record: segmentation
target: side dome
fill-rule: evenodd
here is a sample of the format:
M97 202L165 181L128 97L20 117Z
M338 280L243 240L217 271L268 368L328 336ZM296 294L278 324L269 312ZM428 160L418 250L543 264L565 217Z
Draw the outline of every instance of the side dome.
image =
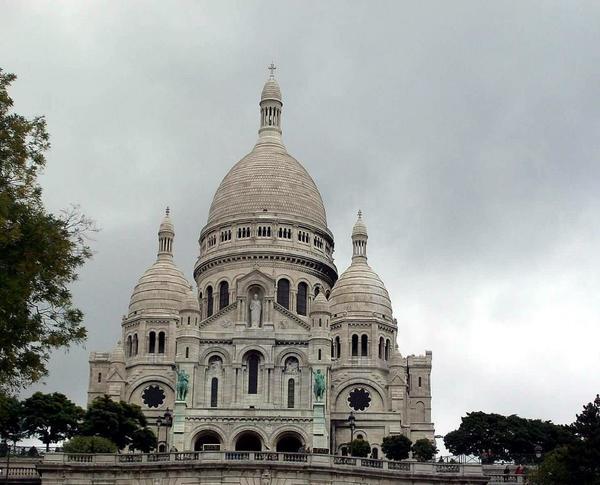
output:
M188 290L182 305L181 311L191 311L199 313L200 311L199 302L195 292L191 286L190 286Z
M391 300L383 282L377 274L367 263L366 247L368 238L366 227L362 218L362 214L359 210L358 218L352 233L353 256L351 265L339 278L332 289L329 302L331 314L334 319L342 314L349 316L363 317L372 316L382 317L386 320L393 321Z
M159 249L156 262L143 274L134 288L129 305L129 315L140 314L176 315L180 310L190 290L190 284L174 263L172 254L174 235L174 228L169 216L169 209L160 226L159 233Z

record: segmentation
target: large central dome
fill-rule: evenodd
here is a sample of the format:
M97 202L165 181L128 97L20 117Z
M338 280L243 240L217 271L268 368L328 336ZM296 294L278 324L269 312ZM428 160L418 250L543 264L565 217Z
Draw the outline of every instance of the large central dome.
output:
M326 231L327 226L326 215L321 196L312 178L301 164L287 153L284 146L280 144L259 142L252 151L236 164L223 179L213 199L208 216L208 224L243 216L252 216L262 213L279 217L288 217L295 220L308 222Z

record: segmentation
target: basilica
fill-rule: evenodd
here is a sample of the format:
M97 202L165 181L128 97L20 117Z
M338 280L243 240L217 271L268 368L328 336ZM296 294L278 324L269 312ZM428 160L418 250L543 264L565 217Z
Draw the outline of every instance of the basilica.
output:
M176 228L168 209L158 229L158 256L136 284L121 323L122 338L112 352L91 352L88 401L102 395L140 405L159 438L159 450L301 451L346 455L352 438L369 441L372 458L382 458L381 443L385 436L404 434L414 441L423 437L433 440L434 428L431 419L431 354L402 356L398 347L398 328L386 286L368 263L368 230L360 211L351 233L353 253L350 265L340 276L334 262L334 237L327 224L325 208L318 188L302 164L290 155L282 141L282 94L272 73L264 85L260 100L260 126L255 147L229 170L215 192L205 225L199 236L199 254L193 269L194 285L190 284L173 260ZM163 427L165 415L172 417L168 427Z

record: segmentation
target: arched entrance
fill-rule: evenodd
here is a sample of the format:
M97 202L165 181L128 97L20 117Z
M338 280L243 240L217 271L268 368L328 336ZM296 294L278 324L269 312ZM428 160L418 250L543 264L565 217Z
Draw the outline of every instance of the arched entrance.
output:
M209 445L206 448L216 449L216 445L220 447L221 443L220 436L216 432L212 431L206 431L199 433L194 443L194 451L203 451L205 448L205 445Z
M296 453L304 450L303 440L299 434L292 432L282 434L278 439L276 446L276 451L281 452Z
M235 446L235 451L262 451L262 440L260 436L256 433L251 431L246 431L239 435L236 441Z

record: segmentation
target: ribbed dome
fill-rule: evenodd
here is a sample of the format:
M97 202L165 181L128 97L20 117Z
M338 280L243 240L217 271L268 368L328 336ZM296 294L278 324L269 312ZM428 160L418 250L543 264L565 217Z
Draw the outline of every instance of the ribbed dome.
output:
M175 265L172 259L159 259L144 273L135 287L130 300L129 309L130 316L133 312L141 313L164 314L174 315L178 314L184 301L188 295L190 286L183 274Z
M271 77L265 84L262 91L261 96L261 101L269 100L273 100L282 101L282 96L281 91L279 85L275 79Z
M315 298L312 303L311 308L311 313L330 313L329 308L329 303L323 292L319 292L319 293Z
M339 278L332 289L329 302L331 314L335 317L345 311L350 316L373 316L373 312L378 316L384 315L386 319L392 320L392 310L390 298L383 282L367 263L365 258L356 258L351 265Z
M272 143L263 143L259 142L252 151L238 162L223 179L215 194L209 211L208 224L219 221L229 221L241 216L253 216L258 214L286 216L315 225L323 230L327 230L326 214L321 196L312 178L301 164L287 153L283 145Z
M184 311L193 311L198 312L200 311L198 299L194 290L190 287L184 300L181 310Z

